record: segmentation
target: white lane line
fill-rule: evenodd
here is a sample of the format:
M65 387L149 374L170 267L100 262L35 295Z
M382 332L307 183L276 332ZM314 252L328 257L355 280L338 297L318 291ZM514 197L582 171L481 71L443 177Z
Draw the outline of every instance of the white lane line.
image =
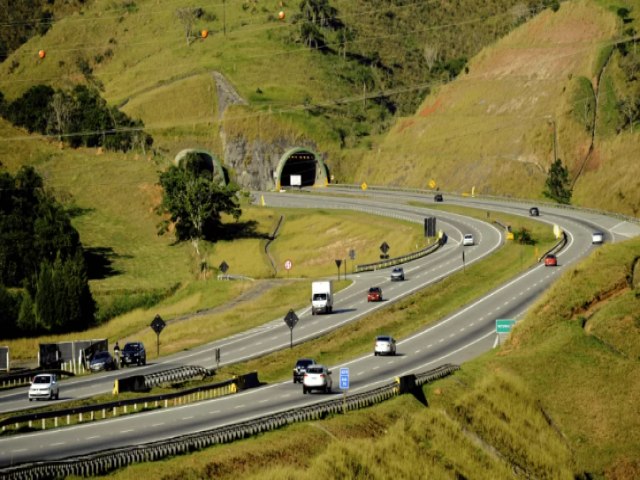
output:
M152 427L157 427L161 426L165 424L164 422L160 422L162 423L157 423L152 425ZM92 436L91 438L93 438Z
M134 431L133 429L129 429L127 430L123 430L119 432L123 434L125 433L129 433Z
M15 449L17 450L12 450L12 453L15 453L27 451L27 449Z
M234 407L234 409L238 409L246 407L243 405L238 405Z
M364 374L364 371L360 371L362 372L359 372L355 375L360 376Z
M190 416L186 417L183 417L182 420L189 420L194 418L194 416Z
M65 445L65 442L58 442L54 443L51 443L50 446L58 446Z
M257 403L264 403L268 401L268 399L264 399L262 400L261 400Z
M379 366L376 366L372 368L372 370L376 370L379 369Z
M96 435L95 436L91 436L86 438L86 440L91 440L96 439L101 437Z
M419 349L415 351L414 354L418 354L422 351Z
M220 413L220 410L213 410L215 411L210 411L209 414L216 414Z

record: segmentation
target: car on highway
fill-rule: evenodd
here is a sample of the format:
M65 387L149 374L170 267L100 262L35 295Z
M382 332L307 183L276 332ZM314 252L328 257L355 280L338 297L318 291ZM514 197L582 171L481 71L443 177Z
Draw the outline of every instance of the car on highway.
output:
M315 364L309 366L303 376L303 394L309 393L313 390L319 390L326 393L331 393L332 389L332 373L326 366Z
M302 358L297 360L296 364L293 370L293 383L301 383L303 380L304 374L309 366L314 365L315 361L310 358Z
M367 297L367 301L370 302L375 301L373 302L381 301L383 300L382 291L383 290L379 287L372 287L368 289Z
M394 338L388 335L381 335L376 337L374 347L374 356L385 355L396 355L396 342Z
M592 233L592 244L602 244L604 241L604 233L599 231L597 231Z
M463 246L473 246L474 244L474 236L471 234L465 234L463 237Z
M121 366L139 365L146 365L146 351L143 342L127 342L121 352Z
M112 355L107 351L101 351L94 354L90 361L89 367L91 372L97 372L103 370L112 370L116 369L116 363Z
M547 254L544 260L544 265L547 266L557 266L557 259L556 255L552 254Z
M405 280L404 271L402 267L394 267L391 273L390 280L393 281L403 281Z
M539 209L536 207L531 207L529 210L529 215L532 216L539 216Z
M42 374L38 374L32 379L28 393L28 397L29 401L41 399L47 399L51 400L59 398L59 387L56 374L50 373L44 373Z
M436 194L434 197L434 201L437 202L443 202L443 198L442 194Z

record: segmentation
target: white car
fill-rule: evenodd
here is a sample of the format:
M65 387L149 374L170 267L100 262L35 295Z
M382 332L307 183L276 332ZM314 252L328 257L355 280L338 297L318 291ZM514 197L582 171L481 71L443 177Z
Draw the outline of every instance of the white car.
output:
M382 335L376 337L374 349L374 356L383 355L396 355L396 342L394 338L390 336L386 335Z
M303 395L314 390L319 390L330 394L332 390L332 379L331 374L332 372L322 365L315 364L307 367L303 377Z
M463 237L463 246L473 246L474 244L474 238L472 234L465 234Z
M46 374L39 374L34 377L29 388L28 397L29 401L36 399L47 399L51 400L59 398L59 387L56 375L48 373Z
M602 244L604 241L604 233L599 231L595 231L597 232L592 233L592 244Z

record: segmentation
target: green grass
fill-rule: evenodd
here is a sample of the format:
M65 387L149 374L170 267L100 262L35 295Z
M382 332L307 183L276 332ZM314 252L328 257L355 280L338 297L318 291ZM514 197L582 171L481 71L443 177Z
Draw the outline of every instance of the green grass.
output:
M283 478L300 479L339 476L343 478L386 478L389 471L402 478L460 478L506 478L513 475L568 479L587 474L593 478L636 478L640 472L637 461L639 421L636 404L640 374L636 359L613 350L611 344L621 351L627 343L640 344L640 328L635 321L624 334L630 339L608 339L609 346L581 327L584 305L589 305L589 322L596 322L610 311L626 312L630 295L639 296L625 281L640 244L638 238L618 245L607 245L564 274L518 325L504 346L464 365L455 375L423 387L430 405L427 409L409 394L368 409L332 417L324 421L298 424L250 439L159 462L130 466L108 476L119 479L163 475L164 479L185 478L230 478L239 474L244 478ZM419 306L427 306L414 295L412 305L404 309L406 319Z

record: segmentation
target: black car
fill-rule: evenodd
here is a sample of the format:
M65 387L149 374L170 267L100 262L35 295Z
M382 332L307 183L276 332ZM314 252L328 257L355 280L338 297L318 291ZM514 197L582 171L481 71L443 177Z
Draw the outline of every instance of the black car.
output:
M539 209L536 207L531 207L529 210L529 215L532 216L539 216Z
M91 358L89 367L92 372L95 372L103 370L112 370L116 369L116 363L114 359L111 354L107 351L101 351L95 353Z
M443 202L443 198L442 194L436 194L434 197L434 201L437 202Z
M297 360L296 365L293 370L293 383L301 383L303 379L305 373L308 367L315 364L314 360L309 358L302 358Z
M126 343L121 353L121 363L123 366L127 366L135 364L138 365L146 365L146 351L143 342L130 342Z

